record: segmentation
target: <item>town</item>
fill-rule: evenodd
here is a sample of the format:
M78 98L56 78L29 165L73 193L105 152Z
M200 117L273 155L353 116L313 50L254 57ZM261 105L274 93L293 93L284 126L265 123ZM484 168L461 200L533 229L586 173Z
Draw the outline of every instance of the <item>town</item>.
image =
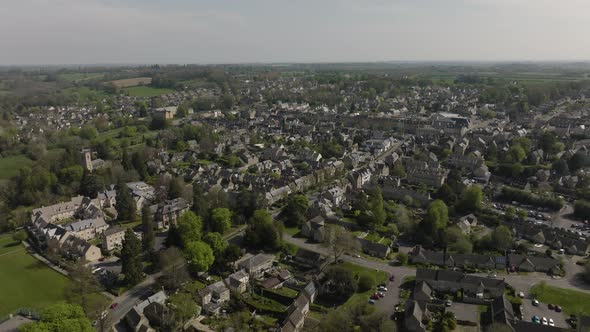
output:
M517 70L507 79L449 71L454 79L436 80L385 69L375 72L368 63L365 69L294 65L283 68L236 66L183 66L65 69L0 73L6 91L1 108L3 130L0 134L2 180L0 242L0 331L516 331L584 331L590 327L590 83L586 80L529 84ZM48 91L10 92L17 79L33 87L43 84Z

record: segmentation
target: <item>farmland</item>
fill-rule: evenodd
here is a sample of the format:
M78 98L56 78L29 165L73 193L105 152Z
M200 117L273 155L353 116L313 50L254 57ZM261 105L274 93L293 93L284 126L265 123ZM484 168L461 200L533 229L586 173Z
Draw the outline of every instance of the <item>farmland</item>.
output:
M148 86L138 86L134 87L131 87L124 90L127 91L130 96L139 97L152 97L170 93L174 91L173 89L156 88Z

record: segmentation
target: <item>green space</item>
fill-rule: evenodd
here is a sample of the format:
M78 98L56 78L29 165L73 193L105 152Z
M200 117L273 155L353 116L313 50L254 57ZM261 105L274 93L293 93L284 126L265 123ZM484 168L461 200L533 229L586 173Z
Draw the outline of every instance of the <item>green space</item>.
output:
M8 179L18 174L21 169L30 167L32 164L32 160L24 156L14 156L10 157L0 158L0 179Z
M104 77L104 73L67 73L65 74L59 74L58 76L59 80L61 80L71 82L87 80L92 79L98 79Z
M74 88L68 88L63 91L68 94L74 95L81 101L89 101L91 100L96 101L101 99L107 97L107 93L101 90L97 90L86 87L78 87Z
M300 231L298 227L285 227L284 230L285 233L290 235L293 236L299 233Z
M3 317L20 308L31 308L35 310L39 310L48 305L64 299L64 290L69 280L64 276L54 271L41 262L29 255L21 244L15 244L10 235L0 236L0 317Z
M134 87L130 87L123 90L127 91L130 96L137 97L153 97L174 92L175 91L171 89L161 88L156 88L149 86L136 86Z
M567 314L578 314L582 313L590 316L590 294L574 290L550 286L543 282L542 283L535 285L531 288L530 293L538 300L543 303L558 305L562 307L563 311Z

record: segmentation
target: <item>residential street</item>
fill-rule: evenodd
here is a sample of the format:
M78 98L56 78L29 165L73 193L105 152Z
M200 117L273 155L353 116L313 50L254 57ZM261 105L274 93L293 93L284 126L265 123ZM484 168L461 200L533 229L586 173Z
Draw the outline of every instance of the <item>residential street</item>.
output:
M114 327L117 331L121 330L116 326L119 322L132 307L150 295L152 291L152 287L156 280L162 273L157 273L152 275L148 275L144 281L122 295L114 299L111 303L118 303L117 307L113 309L108 308L109 313L108 320Z

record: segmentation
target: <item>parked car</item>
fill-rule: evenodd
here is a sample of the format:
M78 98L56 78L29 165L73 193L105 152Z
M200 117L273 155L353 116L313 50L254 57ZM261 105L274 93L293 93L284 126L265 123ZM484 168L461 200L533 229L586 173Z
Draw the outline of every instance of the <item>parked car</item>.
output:
M549 318L549 323L548 321L549 326L550 326L554 327L555 325L554 320L551 318Z
M113 309L115 309L118 305L118 303L114 303L112 304L111 304L110 308Z
M378 289L378 291L386 292L388 289L384 286L379 286Z
M445 302L445 306L448 307L452 306L452 301L450 300L446 300Z
M382 298L386 295L382 292L379 292L377 293L380 298Z
M557 305L556 307L555 305L555 311L558 312L562 312L562 308L561 307Z
M548 325L548 321L546 317L543 317L541 321L542 325Z
M374 305L375 304L375 300L371 299L369 299L368 302L369 304L373 304Z
M552 304L548 304L548 309L553 310L554 309L554 305Z
M532 322L535 323L539 324L540 322L540 318L537 316L533 316L532 318Z
M533 299L532 301L532 305L535 306L539 306L539 301L537 299Z
M394 281L395 279L393 275L392 274L389 278L389 281Z
M371 295L370 299L377 300L380 298L378 294L379 293L374 293L376 294Z
M523 293L522 291L518 293L518 297L523 298L525 297L524 291Z

